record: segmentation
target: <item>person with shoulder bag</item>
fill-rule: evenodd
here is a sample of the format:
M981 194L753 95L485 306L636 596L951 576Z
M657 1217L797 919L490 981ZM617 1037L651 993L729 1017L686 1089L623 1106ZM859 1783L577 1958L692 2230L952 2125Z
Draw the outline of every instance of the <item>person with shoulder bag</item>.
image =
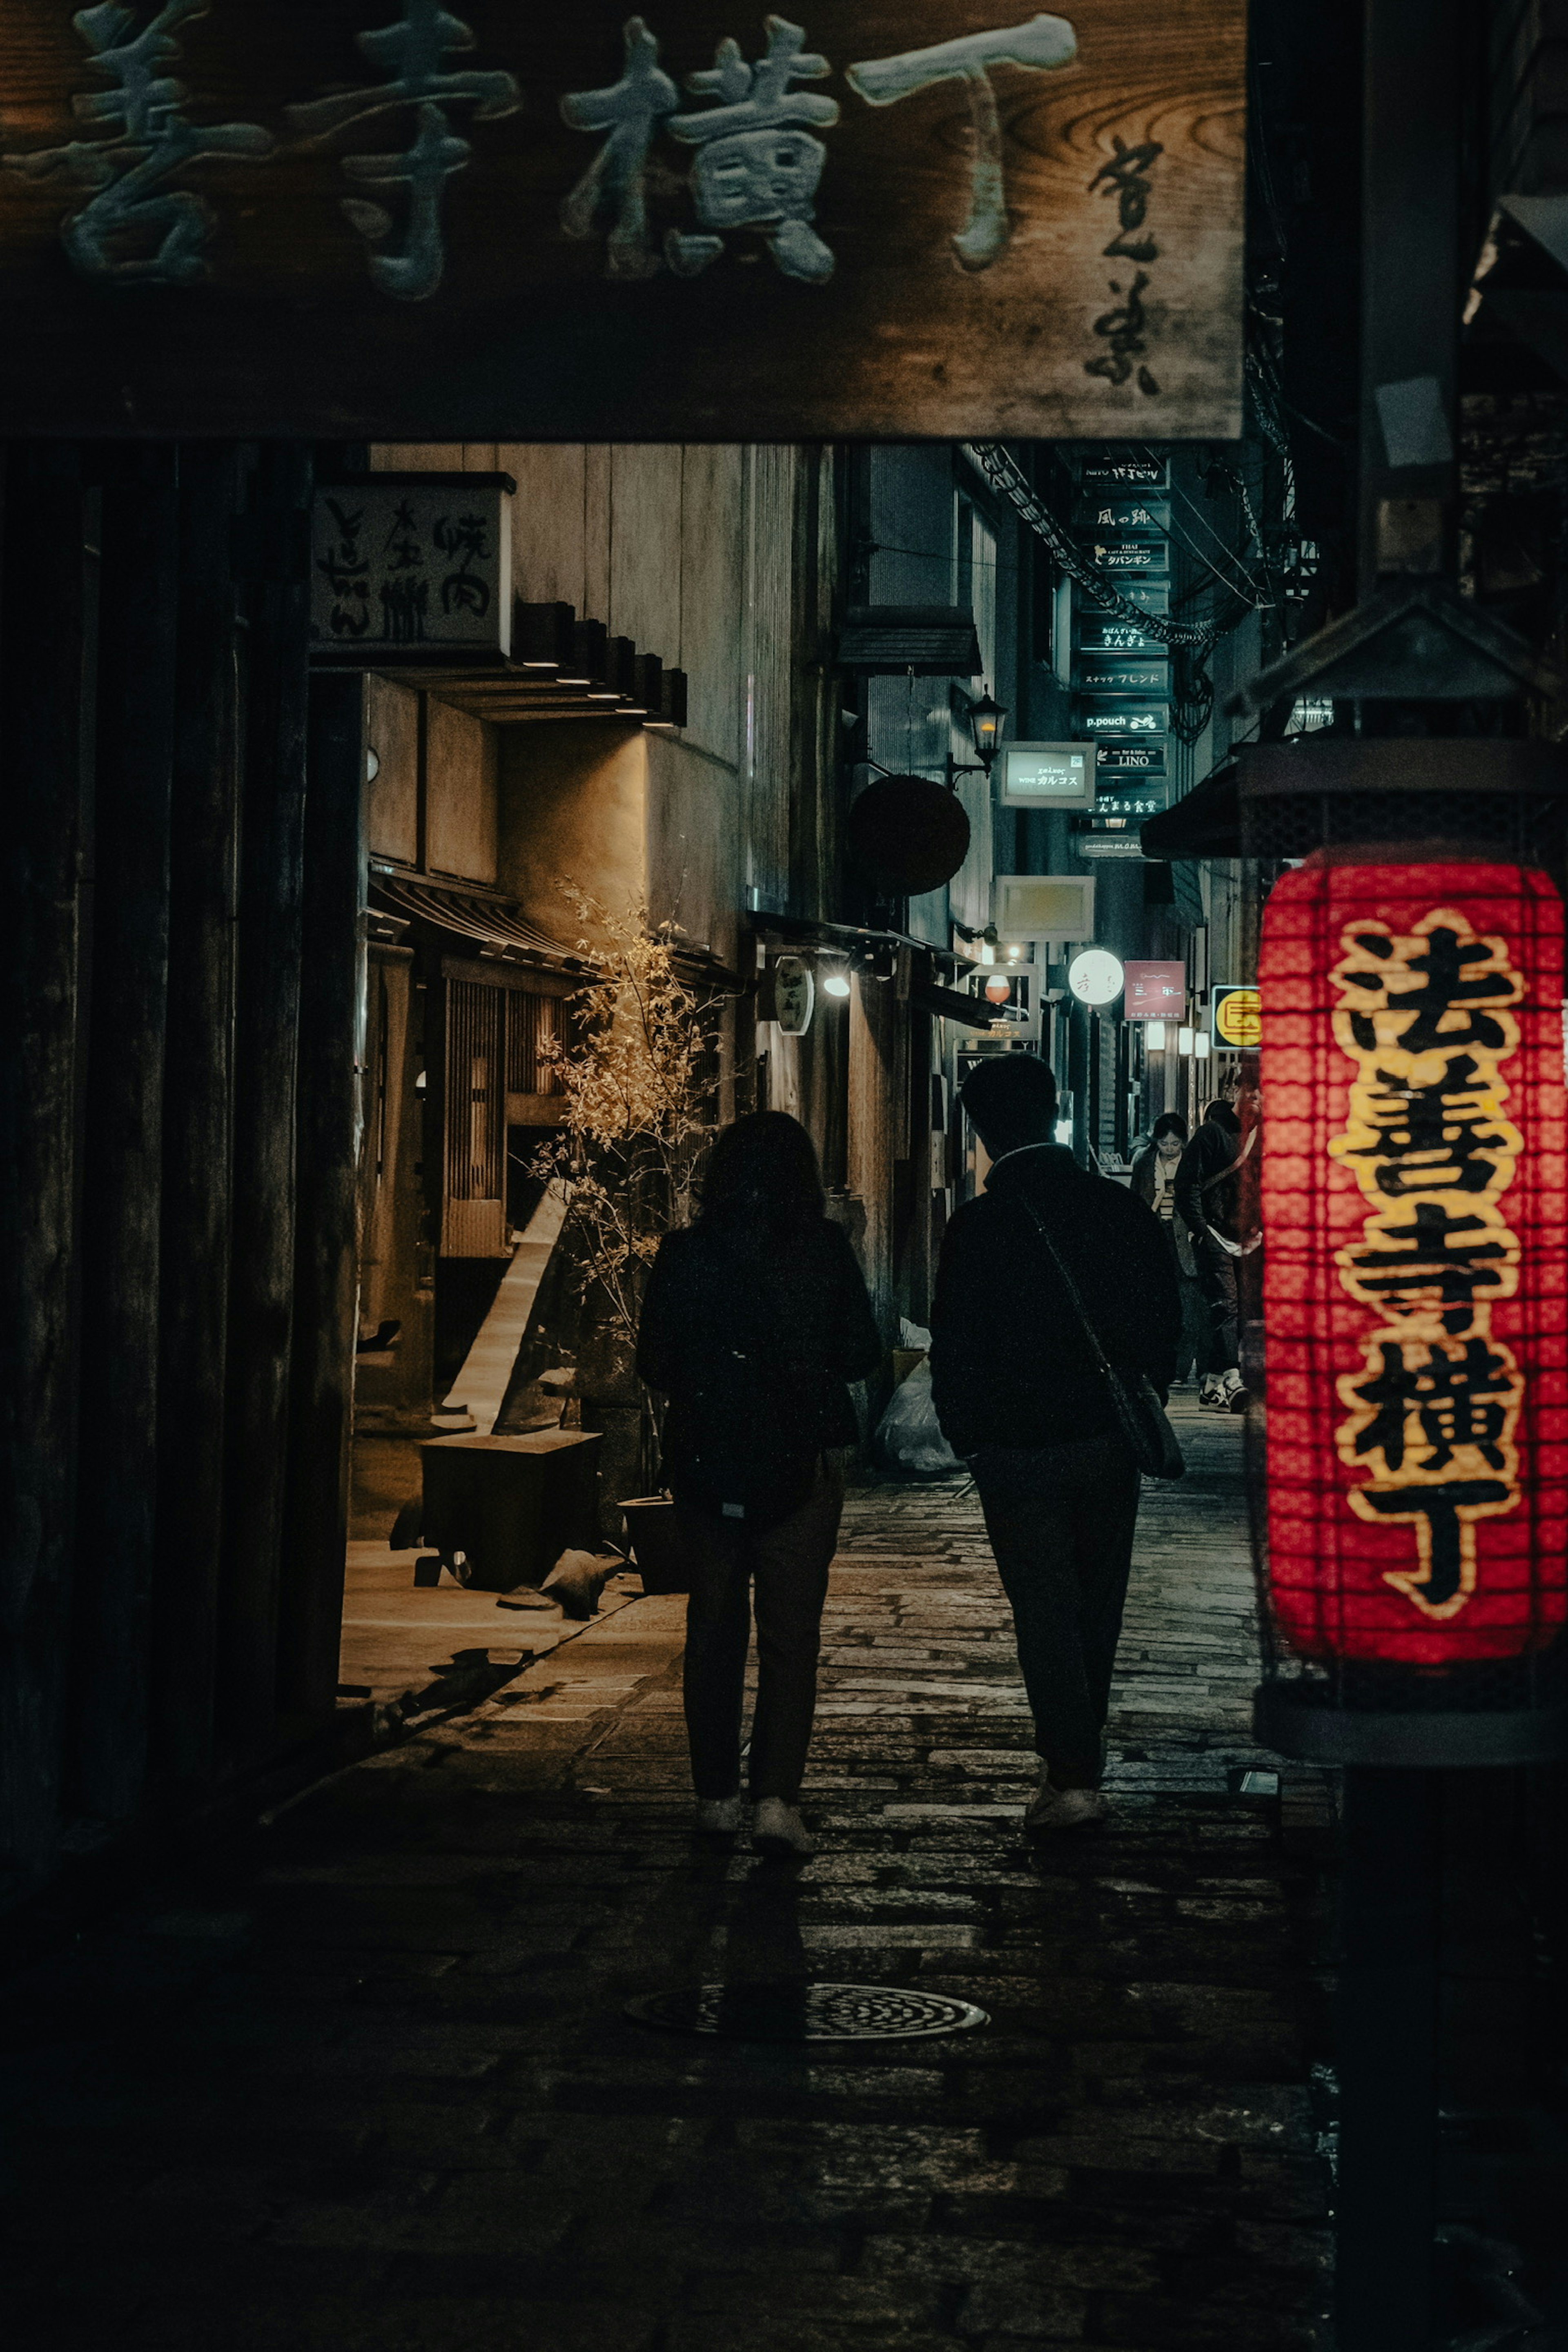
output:
M1190 1234L1200 1288L1208 1309L1211 1342L1199 1400L1201 1407L1236 1414L1244 1413L1248 1401L1239 1368L1239 1279L1242 1262L1260 1242L1247 1176L1260 1131L1256 1120L1245 1129L1233 1097L1238 1092L1238 1080L1228 1078L1223 1094L1210 1102L1196 1132L1182 1155L1174 1181L1174 1210Z
M1085 1173L1054 1138L1057 1091L1050 1067L1035 1056L1016 1053L975 1064L960 1097L991 1162L984 1194L957 1210L944 1235L931 1322L932 1391L943 1433L973 1470L1002 1582L1009 1599L1041 1762L1039 1787L1025 1818L1031 1834L1101 1821L1105 1727L1143 1475L1179 1477L1184 1465L1163 1407L1176 1362L1182 1318L1174 1263L1155 1214L1134 1192Z
M837 1450L857 1442L858 1423L846 1383L869 1376L883 1353L868 1296L847 1236L827 1220L816 1150L807 1131L786 1113L769 1111L742 1117L720 1136L708 1168L698 1221L665 1237L654 1266L638 1330L637 1372L666 1397L663 1465L689 1570L684 1703L700 1832L733 1836L743 1825L741 1760L744 1680L754 1595L760 1670L748 1765L758 1850L805 1856L814 1849L797 1807L814 1718L821 1619L844 1497Z

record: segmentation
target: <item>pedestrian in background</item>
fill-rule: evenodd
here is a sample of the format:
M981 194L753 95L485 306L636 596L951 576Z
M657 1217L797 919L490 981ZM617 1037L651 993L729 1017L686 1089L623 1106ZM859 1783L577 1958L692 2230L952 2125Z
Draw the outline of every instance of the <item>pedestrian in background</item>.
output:
M1191 1234L1175 1210L1175 1178L1190 1132L1184 1117L1169 1111L1156 1120L1150 1139L1136 1152L1131 1164L1131 1187L1156 1213L1174 1261L1182 1306L1182 1333L1174 1377L1182 1381L1194 1375L1201 1380L1209 1369L1209 1326L1207 1306L1200 1287Z
M1054 1143L1057 1090L1047 1065L1017 1053L977 1063L962 1088L962 1102L991 1160L984 1194L957 1210L944 1234L932 1318L931 1370L937 1412L951 1445L970 1462L1014 1623L1041 1759L1039 1788L1026 1814L1031 1832L1088 1824L1103 1818L1104 1731L1140 1497L1140 1475L1083 1323L1091 1324L1104 1356L1124 1379L1146 1377L1163 1395L1173 1372L1181 1314L1173 1255L1149 1207L1129 1190L1079 1170L1069 1150ZM1051 1256L1053 1244L1081 1297L1081 1315Z
M827 1221L816 1151L805 1129L784 1112L743 1116L720 1136L709 1164L697 1222L665 1237L654 1266L639 1327L637 1372L667 1398L663 1466L690 1574L683 1697L700 1832L733 1836L744 1824L741 1784L742 1718L754 1589L759 1673L747 1777L755 1811L752 1841L761 1851L806 1856L814 1848L797 1809L815 1712L820 1623L843 1502L843 1478L835 1451L857 1442L858 1423L846 1383L868 1376L881 1361L881 1343L864 1282L846 1234Z
M1191 1235L1198 1279L1209 1313L1209 1354L1200 1391L1200 1406L1241 1413L1248 1402L1239 1369L1238 1272L1241 1259L1257 1244L1257 1235L1247 1231L1248 1191L1242 1175L1259 1132L1255 1124L1245 1134L1233 1100L1238 1083L1235 1076L1226 1079L1220 1096L1210 1102L1196 1132L1183 1153L1174 1181L1174 1209Z

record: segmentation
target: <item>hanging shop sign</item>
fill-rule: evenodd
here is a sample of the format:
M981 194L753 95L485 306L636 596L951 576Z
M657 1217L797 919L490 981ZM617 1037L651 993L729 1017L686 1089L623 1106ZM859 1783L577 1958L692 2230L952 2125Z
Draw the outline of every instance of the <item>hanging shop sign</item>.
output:
M1543 1645L1563 1623L1568 1514L1568 1310L1564 1298L1568 1143L1562 1036L1563 906L1542 873L1509 865L1458 862L1306 866L1283 876L1268 901L1261 948L1265 1321L1268 1338L1269 1577L1274 1608L1287 1642L1304 1654L1438 1666L1512 1655Z
M5 433L298 435L363 440L733 440L868 436L1230 439L1241 431L1245 0L1212 0L1132 18L1125 0L1074 0L1069 15L1013 11L990 0L821 0L803 24L718 0L671 0L640 16L605 0L549 12L499 0L147 1L136 7L8 0L0 20L0 86L7 94L0 177L0 287L9 324L0 406Z
M1168 541L1104 531L1091 535L1080 535L1079 544L1086 559L1101 573L1163 575L1170 571Z
M510 518L514 482L506 475L416 473L383 475L318 493L312 511L310 635L313 651L362 663L426 657L440 649L504 657L510 656L512 618Z
M1181 960L1130 961L1124 966L1126 982L1124 1017L1130 1021L1181 1020L1185 1009L1187 984L1186 966Z
M1170 680L1169 663L1163 654L1159 659L1105 654L1086 657L1075 664L1074 677L1079 690L1085 693L1167 697Z
M1119 741L1101 742L1098 747L1100 755L1099 772L1101 789L1123 777L1164 777L1166 771L1166 744L1163 738L1146 742Z
M1088 1006L1100 1008L1112 1003L1123 992L1124 972L1121 961L1109 950L1093 947L1083 950L1072 959L1068 971L1068 987L1075 998Z
M1168 462L1163 457L1146 456L1139 457L1091 457L1082 464L1079 472L1079 486L1081 496L1107 494L1112 496L1126 495L1165 488L1168 482Z
M774 1023L784 1036L802 1037L810 1030L815 1008L816 984L810 963L795 955L782 955L766 968L759 992L757 1019Z
M1097 496L1080 499L1074 515L1075 525L1095 530L1111 530L1148 536L1164 536L1170 530L1171 509L1169 501L1110 496Z
M1228 1050L1250 1050L1258 1046L1261 1034L1261 999L1258 988L1249 984L1219 984L1211 991L1212 1028L1215 1045Z
M1103 783L1095 799L1093 815L1096 824L1107 820L1141 820L1163 813L1169 804L1168 780L1162 772Z
M1094 804L1098 762L1096 747L1091 743L1068 741L1054 743L1016 743L1004 747L1000 759L1002 803L1007 806L1087 810Z
M1168 650L1162 640L1127 621L1087 610L1079 611L1077 623L1077 644L1083 652L1101 652L1123 656L1148 655L1165 658Z
M1119 698L1082 702L1076 721L1087 735L1134 740L1146 736L1164 737L1169 728L1169 706L1163 702L1135 702L1130 699Z

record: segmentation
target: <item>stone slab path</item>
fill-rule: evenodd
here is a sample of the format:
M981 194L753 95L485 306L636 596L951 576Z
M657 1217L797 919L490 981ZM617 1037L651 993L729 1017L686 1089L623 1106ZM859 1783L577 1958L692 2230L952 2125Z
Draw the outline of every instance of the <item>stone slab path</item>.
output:
M1032 1848L1018 1827L1034 1762L1005 1614L973 1497L950 1486L855 1492L833 1580L822 1709L806 1803L821 1852L803 1868L701 1847L690 1836L679 1695L680 1602L637 1600L527 1670L488 1702L340 1775L224 1854L171 1879L8 1987L3 2020L8 2340L21 2347L117 2347L169 2352L1037 2352L1091 2345L1131 2352L1303 2352L1326 2344L1325 2183L1308 2087L1320 2013L1313 1937L1324 1795L1252 1748L1246 1725L1253 1670L1237 1425L1190 1418L1191 1478L1147 1496L1112 1723L1112 1825ZM772 2047L658 2033L624 2017L627 1998L672 1984L805 1976L929 1989L981 2004L991 2023L945 2041Z

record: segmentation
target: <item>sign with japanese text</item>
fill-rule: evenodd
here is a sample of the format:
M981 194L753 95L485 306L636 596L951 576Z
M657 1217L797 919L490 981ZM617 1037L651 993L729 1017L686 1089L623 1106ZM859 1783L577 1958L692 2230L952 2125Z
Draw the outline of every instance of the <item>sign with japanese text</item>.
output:
M1126 986L1122 1016L1128 1020L1181 1020L1184 1015L1187 984L1186 967L1181 960L1164 961L1130 961L1124 965Z
M0 286L10 324L0 388L0 431L80 434L293 434L351 440L895 437L1232 438L1240 431L1245 17L1244 0L1196 0L1152 13L1137 0L1065 0L1060 15L967 0L826 0L801 24L719 0L676 0L642 16L599 0L552 13L490 0L9 0L0 18Z
M1266 911L1261 955L1264 1231L1270 1591L1282 1633L1303 1654L1433 1665L1512 1655L1543 1644L1563 1623L1568 1532L1568 1116L1562 1069L1563 904L1537 870L1477 862L1358 866L1308 863L1276 884Z
M313 651L356 659L393 659L439 647L504 657L510 653L510 486L509 477L392 473L318 492L312 516L310 634Z

